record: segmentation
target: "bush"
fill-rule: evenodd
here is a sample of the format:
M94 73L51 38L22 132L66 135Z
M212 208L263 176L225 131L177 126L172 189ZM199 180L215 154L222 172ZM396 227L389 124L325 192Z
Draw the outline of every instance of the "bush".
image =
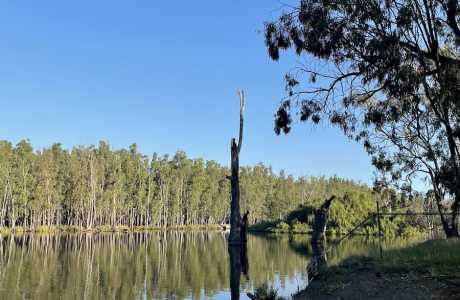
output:
M291 226L291 232L294 233L308 233L310 232L310 228L308 224L302 223L298 221L295 221Z
M281 233L285 233L290 232L290 228L289 224L288 224L284 222L281 222L277 224L274 230L274 232Z

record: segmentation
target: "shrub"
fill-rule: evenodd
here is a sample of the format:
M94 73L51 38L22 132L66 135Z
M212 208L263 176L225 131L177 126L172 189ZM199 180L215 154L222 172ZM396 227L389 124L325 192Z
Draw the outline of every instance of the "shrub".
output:
M291 232L294 233L308 233L310 232L310 228L308 224L302 223L298 221L295 221L291 226Z
M290 232L290 228L289 224L288 224L284 222L281 222L277 224L274 230L274 232L283 233Z

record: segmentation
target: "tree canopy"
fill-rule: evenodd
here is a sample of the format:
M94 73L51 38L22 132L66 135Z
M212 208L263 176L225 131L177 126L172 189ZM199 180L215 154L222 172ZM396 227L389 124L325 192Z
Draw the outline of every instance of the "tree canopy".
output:
M460 54L459 5L457 0L405 0L401 1L383 0L300 0L298 6L287 8L276 21L265 23L265 40L269 55L274 60L279 60L282 50L293 49L297 55L305 59L296 69L285 77L287 94L275 116L275 131L287 133L291 130L293 109L299 112L300 120L315 123L325 120L339 127L348 137L362 143L366 150L372 157L373 164L381 173L377 186L393 183L409 191L415 177L428 180L436 197L439 211L443 212L441 202L447 197L453 197L451 221L443 217L444 228L448 236L458 236L458 215L460 203L460 125Z

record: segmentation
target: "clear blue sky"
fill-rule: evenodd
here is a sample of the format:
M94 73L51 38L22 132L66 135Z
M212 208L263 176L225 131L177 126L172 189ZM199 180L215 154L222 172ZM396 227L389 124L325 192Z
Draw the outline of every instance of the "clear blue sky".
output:
M289 136L275 136L273 129L273 116L284 90L283 75L295 65L295 57L284 57L277 64L269 60L263 41L263 22L275 18L279 13L280 2L274 0L202 1L101 1L3 1L0 15L0 138L16 142L27 137L37 149L59 141L68 148L78 145L97 144L99 140L107 140L114 148L126 147L135 142L143 153L172 153L181 148L191 156L217 160L223 164L229 164L229 139L237 134L238 120L238 88L246 89L247 96L246 131L241 160L246 165L261 162L295 175L336 175L371 183L373 170L367 157L360 145L348 141L338 130L327 125L316 127L298 123Z

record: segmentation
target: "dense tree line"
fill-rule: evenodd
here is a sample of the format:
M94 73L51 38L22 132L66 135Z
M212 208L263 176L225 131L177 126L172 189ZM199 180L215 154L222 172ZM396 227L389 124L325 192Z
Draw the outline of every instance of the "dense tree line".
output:
M66 225L90 228L101 225L150 226L169 226L199 224L214 224L228 222L230 198L229 182L226 178L230 170L214 161L188 158L184 152L178 151L173 157L153 155L148 157L140 153L134 143L129 149L113 150L106 142L100 142L98 146L78 147L66 151L58 143L36 152L28 141L22 141L15 145L6 141L0 141L0 227L13 227L20 226L30 228L41 226ZM281 171L278 175L269 167L259 164L252 167L241 167L241 205L243 211L250 210L250 223L283 219L291 211L302 205L318 206L329 194L350 195L354 204L339 203L342 216L352 215L358 219L374 208L375 198L368 186L337 178L296 178Z

